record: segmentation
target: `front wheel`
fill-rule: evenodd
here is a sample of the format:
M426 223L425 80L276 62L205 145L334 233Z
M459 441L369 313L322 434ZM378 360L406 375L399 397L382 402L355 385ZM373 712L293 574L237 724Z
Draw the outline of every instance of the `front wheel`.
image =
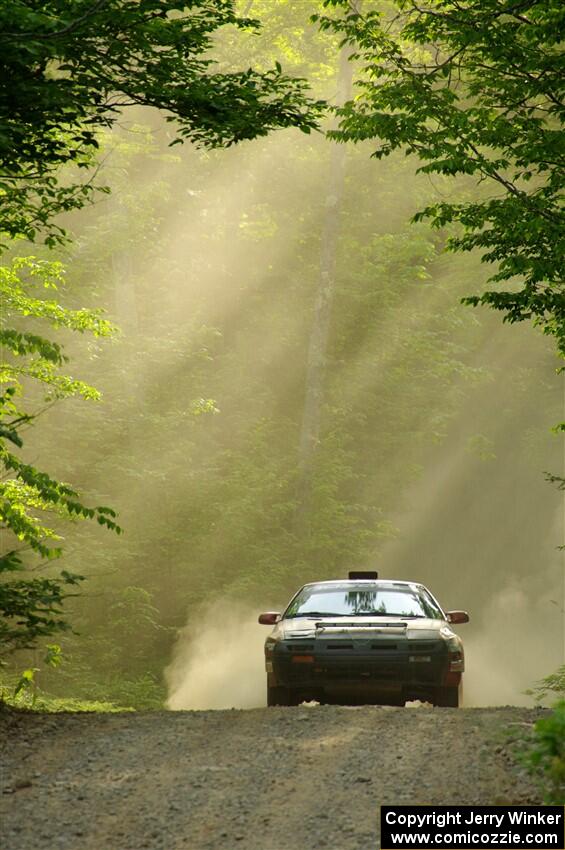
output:
M439 707L446 707L459 708L462 703L462 684L458 686L451 686L439 687L436 692L436 696L434 704Z
M284 687L267 685L267 706L288 706L292 705L290 690Z

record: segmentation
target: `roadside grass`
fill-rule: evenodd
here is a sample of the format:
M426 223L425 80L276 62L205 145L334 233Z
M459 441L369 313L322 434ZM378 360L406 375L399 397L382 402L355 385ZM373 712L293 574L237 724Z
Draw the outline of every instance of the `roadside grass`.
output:
M534 698L539 705L557 698L557 702L551 706L551 710L549 714L537 720L533 728L531 737L524 745L518 756L541 785L546 803L550 804L565 805L565 664L536 683L533 688L526 693Z
M28 694L21 694L14 695L14 691L0 686L0 711L6 708L14 710L48 713L74 712L107 713L135 712L135 708L122 706L106 701L53 697L43 694L33 697Z
M551 711L548 715L537 720L534 725L533 734L527 745L520 754L521 759L531 773L541 785L545 803L565 806L565 700L561 700L553 706Z
M0 681L0 710L7 709L50 713L71 712L111 713L136 711L134 707L119 705L108 700L53 696L40 689L32 676L24 675L29 671L25 671L19 677L14 675L4 675Z
M105 677L98 680L91 676L67 676L64 668L53 671L31 667L17 673L4 668L0 675L0 706L8 706L14 709L25 709L41 712L95 712L154 711L165 710L166 688L150 673L133 678L119 676Z
M561 700L551 707L539 708L543 713L532 723L525 722L513 723L502 730L498 737L499 742L498 746L515 770L524 771L530 776L539 793L540 801L550 805L565 805L565 700Z

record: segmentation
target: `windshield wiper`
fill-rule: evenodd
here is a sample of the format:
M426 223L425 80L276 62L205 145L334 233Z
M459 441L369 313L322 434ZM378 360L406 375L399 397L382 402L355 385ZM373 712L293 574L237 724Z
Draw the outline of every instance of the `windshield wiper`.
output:
M331 617L338 617L342 618L353 617L365 617L372 616L385 617L408 618L412 619L417 618L426 618L426 615L420 614L410 614L392 613L379 611L339 613L335 612L307 611L288 615L283 619L300 618Z
M358 612L351 616L372 616L393 617L404 618L402 619L411 618L409 619L418 618L426 618L426 616L422 614L406 614L390 612L373 611L371 612Z
M294 618L301 618L324 617L340 617L345 615L333 612L308 611L306 612L299 612L295 614L285 616L285 619Z

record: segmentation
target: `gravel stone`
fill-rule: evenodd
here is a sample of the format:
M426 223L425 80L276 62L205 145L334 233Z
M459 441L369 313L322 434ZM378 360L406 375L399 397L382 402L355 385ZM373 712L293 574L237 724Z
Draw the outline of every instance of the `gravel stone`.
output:
M541 804L540 793L523 769L516 765L503 737L504 730L515 724L529 729L543 710L518 708L464 709L312 706L295 708L97 715L79 714L46 715L1 710L0 822L10 850L221 850L240 845L249 850L366 850L378 847L380 805L403 804Z

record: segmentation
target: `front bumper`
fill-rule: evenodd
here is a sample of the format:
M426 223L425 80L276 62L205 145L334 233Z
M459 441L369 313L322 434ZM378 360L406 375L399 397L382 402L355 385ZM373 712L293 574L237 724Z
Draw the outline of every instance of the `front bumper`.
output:
M278 641L266 655L266 663L269 685L281 686L315 696L347 693L371 696L385 695L400 696L405 699L428 698L435 688L444 685L458 685L461 678L461 671L454 672L448 645L442 638L414 640L400 635L377 637L351 637L342 634L338 637L317 638L300 640L293 639Z

